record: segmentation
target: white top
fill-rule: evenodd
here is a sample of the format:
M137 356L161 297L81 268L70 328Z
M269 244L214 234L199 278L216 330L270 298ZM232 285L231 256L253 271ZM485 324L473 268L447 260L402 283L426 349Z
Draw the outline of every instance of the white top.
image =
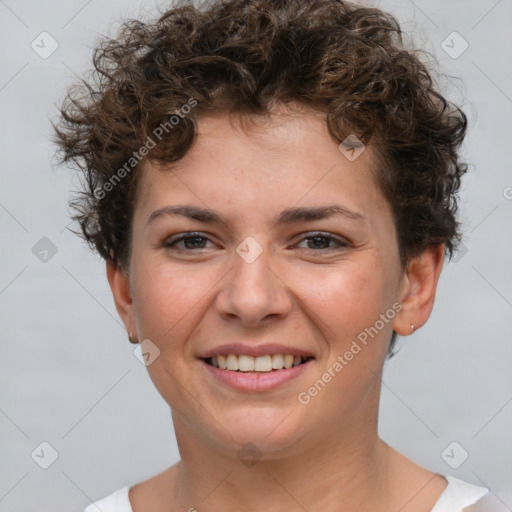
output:
M477 505L470 508L467 512L498 512L496 508L489 508L484 504L489 502L485 500L480 499L489 493L489 489L470 484L449 475L443 476L448 482L447 486L437 502L431 512L462 512L471 505ZM83 512L133 512L128 495L130 486L125 486L108 496L93 503L86 508Z

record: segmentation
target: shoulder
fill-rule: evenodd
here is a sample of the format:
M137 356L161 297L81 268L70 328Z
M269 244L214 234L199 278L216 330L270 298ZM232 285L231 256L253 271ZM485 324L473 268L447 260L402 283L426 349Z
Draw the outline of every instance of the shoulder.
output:
M447 486L437 502L431 512L459 512L466 511L466 508L472 506L489 493L489 489L469 483L449 475L444 476L448 483Z
M125 486L115 491L111 494L87 506L84 512L133 512L129 499L129 492L130 486Z
M169 501L168 491L174 489L174 479L177 469L177 463L175 465L152 477L140 482L125 486L115 491L111 494L89 505L83 512L134 512L134 510L142 510L164 508Z
M494 493L490 492L481 499L474 504L464 509L463 512L510 512L510 508L507 507Z

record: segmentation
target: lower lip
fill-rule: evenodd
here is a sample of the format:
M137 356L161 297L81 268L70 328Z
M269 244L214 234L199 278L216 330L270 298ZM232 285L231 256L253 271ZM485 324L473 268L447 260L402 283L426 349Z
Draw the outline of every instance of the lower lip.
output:
M225 370L210 365L203 360L200 360L213 377L227 385L238 390L252 392L272 390L297 377L307 370L307 369L314 360L314 358L302 364L288 369L276 370L269 372L244 372Z

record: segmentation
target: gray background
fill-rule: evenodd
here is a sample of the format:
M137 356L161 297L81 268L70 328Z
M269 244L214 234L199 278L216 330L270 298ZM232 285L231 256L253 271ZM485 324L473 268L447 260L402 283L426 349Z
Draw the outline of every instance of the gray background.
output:
M0 218L2 241L0 276L0 424L1 434L0 511L81 511L86 505L124 485L144 480L179 460L169 410L136 357L114 308L102 261L65 227L69 224L67 201L77 182L73 172L54 166L49 121L68 84L90 67L91 49L100 34L115 33L121 17L136 17L154 9L160 2L57 0L49 2L0 0L0 33L2 53L0 92L2 151L1 159ZM511 326L512 291L510 217L512 210L512 178L509 161L512 111L512 1L389 0L372 3L394 13L415 42L439 58L440 84L449 98L463 105L471 123L463 155L471 164L461 193L461 217L465 230L465 251L443 269L434 310L428 325L400 342L401 351L386 367L383 386L380 433L387 442L429 469L488 486L512 511L512 423ZM30 46L46 30L60 45L53 54L44 60ZM455 30L470 44L467 50L456 58L447 54L440 45ZM30 454L40 463L49 462L50 450L38 448L44 440L52 445L59 456L47 470L40 467ZM35 246L41 238L48 237L57 249L56 255L37 253L46 247ZM470 457L454 470L441 457L455 464L464 456L464 449ZM462 40L448 39L452 54L461 48Z

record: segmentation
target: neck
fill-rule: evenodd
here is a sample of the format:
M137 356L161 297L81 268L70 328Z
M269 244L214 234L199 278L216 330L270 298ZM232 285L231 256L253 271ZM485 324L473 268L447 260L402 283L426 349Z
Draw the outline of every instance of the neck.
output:
M316 442L304 440L304 446L293 446L293 452L273 457L270 461L265 457L252 465L243 463L233 454L226 454L206 442L201 443L197 438L191 438L185 425L175 415L173 419L182 461L176 467L173 502L178 510L200 510L206 512L221 510L267 511L298 510L336 512L352 510L367 511L385 510L389 499L389 448L378 437L374 428L365 432L348 432L341 429L325 433Z

